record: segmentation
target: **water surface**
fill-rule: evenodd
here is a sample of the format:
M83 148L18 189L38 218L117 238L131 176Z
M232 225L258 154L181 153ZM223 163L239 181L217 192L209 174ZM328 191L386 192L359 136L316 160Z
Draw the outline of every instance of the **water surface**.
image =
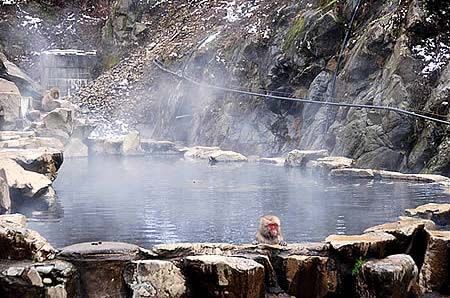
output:
M278 215L282 220L284 234L287 242L320 241L332 233L347 234L360 233L367 227L396 219L405 209L429 202L444 202L448 199L436 188L428 184L358 180L334 180L316 177L297 169L288 169L277 166L251 163L239 164L220 164L210 167L207 162L194 162L175 159L142 157L130 158L109 157L101 158L65 160L54 186L58 195L57 204L49 208L41 206L38 211L23 206L20 211L31 217L29 227L38 231L57 247L85 241L124 241L148 247L155 244L175 242L215 242L248 243L253 240L259 216L270 213Z

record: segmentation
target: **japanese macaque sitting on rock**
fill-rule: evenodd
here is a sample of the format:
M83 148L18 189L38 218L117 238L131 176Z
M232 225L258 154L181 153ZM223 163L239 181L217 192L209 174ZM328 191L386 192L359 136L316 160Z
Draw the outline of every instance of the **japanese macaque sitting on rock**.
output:
M46 91L46 92L42 99L42 110L49 112L54 109L53 101L59 99L60 93L58 89L57 88L53 88L51 89Z
M260 218L259 227L256 236L256 243L261 244L283 245L283 246L287 245L283 238L281 231L281 223L280 219L276 216L272 215L265 215Z

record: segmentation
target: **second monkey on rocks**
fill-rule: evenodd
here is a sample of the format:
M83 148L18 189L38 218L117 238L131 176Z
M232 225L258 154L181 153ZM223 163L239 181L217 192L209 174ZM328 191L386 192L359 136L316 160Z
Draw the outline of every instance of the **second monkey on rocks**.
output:
M256 236L256 243L263 244L282 245L284 246L288 244L284 240L281 231L281 223L280 219L276 216L272 215L266 215L261 217L259 223L259 227Z

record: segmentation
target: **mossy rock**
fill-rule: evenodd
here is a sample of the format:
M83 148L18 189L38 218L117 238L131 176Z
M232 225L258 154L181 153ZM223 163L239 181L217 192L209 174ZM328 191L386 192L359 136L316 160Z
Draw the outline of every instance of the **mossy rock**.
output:
M304 32L305 30L305 21L304 17L300 16L294 20L294 21L292 26L287 33L285 39L283 47L284 51L288 51L294 47Z

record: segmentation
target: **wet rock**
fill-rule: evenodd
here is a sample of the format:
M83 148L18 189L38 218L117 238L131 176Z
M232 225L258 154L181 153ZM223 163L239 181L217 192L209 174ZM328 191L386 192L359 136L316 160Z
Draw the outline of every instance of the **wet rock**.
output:
M231 151L224 151L217 147L208 147L196 146L188 149L185 153L184 157L188 159L196 159L207 160L211 158L215 159L215 161L220 162L245 162L249 160L246 157L239 153Z
M17 87L14 83L1 78L0 79L0 129L4 130L13 129L17 127L16 122L22 118L21 109L22 97Z
M56 131L61 130L70 136L72 134L74 122L73 121L73 112L71 109L61 108L57 108L49 113L43 117L43 122L46 128L50 130L54 130Z
M310 161L306 164L306 168L320 169L324 170L329 171L336 169L349 168L353 165L354 160L349 158L343 157L326 157L324 158L320 158L316 160Z
M188 283L191 287L192 295L196 297L250 297L248 298L256 297L261 298L265 296L264 283L264 267L253 260L243 258L212 255L196 256L187 257L184 261L184 268Z
M170 298L185 297L187 293L187 289L185 283L185 279L180 269L176 267L173 263L167 261L155 260L146 260L144 261L133 261L125 268L124 279L132 293L132 297L136 298L141 297Z
M57 173L63 162L63 152L57 149L42 147L43 148L29 149L5 149L0 152L0 158L9 158L15 161L25 169L25 170L35 172L46 176L53 181L55 178L56 180Z
M71 138L69 142L65 147L64 151L64 155L66 158L70 158L87 157L89 152L88 146L85 144L79 139L75 138Z
M0 141L4 141L15 140L25 138L29 138L37 136L35 135L37 134L33 131L0 131Z
M333 260L327 257L315 256L289 255L280 255L275 258L277 266L277 271L279 274L280 283L287 294L297 297L326 297L336 292L338 284L338 277L336 264Z
M328 155L328 151L326 150L294 150L290 152L289 152L286 159L285 164L285 166L292 167L305 167L308 162L312 160L315 160L319 158L327 157Z
M141 259L141 253L138 246L130 244L115 242L94 242L92 243L83 243L77 244L63 248L59 255L60 258L74 264L80 273L81 293L81 297L120 297L125 295L127 287L123 278L123 271L128 262Z
M330 244L332 248L338 252L341 256L349 258L370 257L382 258L388 254L395 242L396 238L388 233L380 232L373 232L360 235L332 235L327 237L325 241Z
M11 199L9 189L9 187L6 181L6 178L3 171L0 171L0 214L2 213L9 212L11 208Z
M27 223L27 220L25 216L21 214L3 214L5 215L0 215L0 224L9 225L17 225L18 227L25 228Z
M426 174L405 174L397 172L378 170L380 171L375 171L375 175L379 178L386 180L410 181L414 181L426 183L431 183L444 182L449 180L449 178L440 175Z
M423 218L424 219L428 219L434 221L436 224L444 226L450 224L450 204L443 204L430 203L423 205L419 206L413 209L406 209L405 211L406 215L413 217Z
M261 158L257 159L258 162L266 164L283 165L285 164L286 159L282 157L276 157L274 158Z
M152 140L145 139L141 140L141 147L144 152L154 154L181 154L182 152L177 146L174 142L166 141L158 141Z
M74 297L78 297L78 288L77 290L78 278L77 273L73 265L64 261L56 260L48 261L40 263L33 263L30 261L10 261L2 260L0 263L0 296L7 298L12 297L47 297L51 298ZM40 268L49 268L45 272Z
M38 261L42 261L54 258L56 251L40 234L35 231L24 228L23 224L19 221L13 220L15 221L0 221L0 259L22 260L26 259Z
M377 232L385 232L393 235L398 238L405 237L412 237L418 230L422 230L426 229L431 230L435 229L435 225L433 221L408 217L401 217L399 221L382 224L372 227L365 230L364 233Z
M35 149L44 147L57 149L62 151L65 145L61 141L56 138L44 137L34 137L32 138L23 138L4 141L0 141L0 148L3 149L9 148L24 149Z
M52 183L50 179L43 175L33 172L24 170L20 165L13 160L9 159L0 159L0 169L3 169L6 177L6 182L7 182L11 192L15 195L16 194L24 197L31 198L37 197L47 192Z
M450 231L443 231L433 230L428 232L428 242L423 265L421 268L419 278L419 283L422 293L435 291L443 291L448 292L450 289L450 274L449 267L450 257L449 253L450 241Z
M335 177L343 177L369 179L375 178L375 174L373 170L367 169L346 168L342 169L335 169L330 172L330 176Z
M412 286L416 281L418 273L418 269L413 260L409 255L400 254L398 255L393 255L381 260L374 260L366 262L362 267L357 278L357 289L358 297L378 297L382 298L395 297L410 297L410 290Z

